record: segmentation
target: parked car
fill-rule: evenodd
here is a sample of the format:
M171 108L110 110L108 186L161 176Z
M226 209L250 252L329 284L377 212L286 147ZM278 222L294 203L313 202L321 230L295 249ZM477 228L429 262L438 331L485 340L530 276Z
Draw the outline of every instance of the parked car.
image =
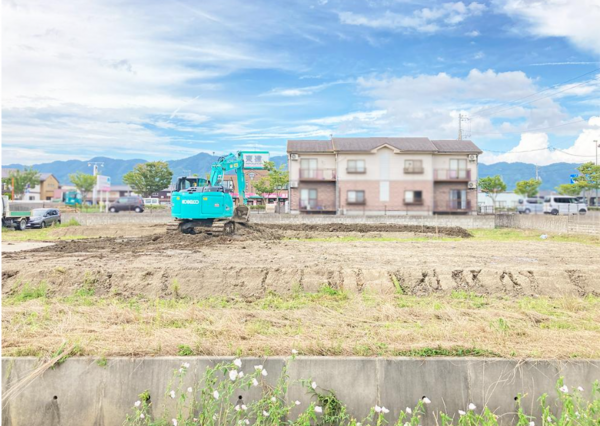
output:
M61 215L59 210L51 208L39 208L31 210L31 215L27 224L27 227L32 228L44 228L48 226L61 224Z
M543 199L537 198L526 198L524 199L518 199L518 205L517 210L519 214L543 213L543 203L544 203Z
M138 196L130 196L126 197L121 197L109 206L109 211L113 213L117 213L121 211L134 211L137 213L142 213L144 210L144 202L142 198Z
M554 215L563 214L586 214L588 210L587 205L582 201L581 197L556 195L553 195L545 197L543 210L545 214L550 214Z

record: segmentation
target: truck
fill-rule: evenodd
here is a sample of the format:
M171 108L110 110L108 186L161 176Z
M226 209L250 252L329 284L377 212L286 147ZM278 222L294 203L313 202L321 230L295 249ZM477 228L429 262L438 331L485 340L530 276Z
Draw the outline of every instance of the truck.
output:
M2 196L2 226L8 228L12 228L21 231L25 230L31 216L31 211L11 211L9 200L8 196Z

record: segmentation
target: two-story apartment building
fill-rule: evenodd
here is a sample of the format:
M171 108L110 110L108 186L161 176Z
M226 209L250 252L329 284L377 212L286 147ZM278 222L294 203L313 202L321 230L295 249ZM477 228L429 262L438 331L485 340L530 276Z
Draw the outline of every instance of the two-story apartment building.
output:
M367 214L421 214L444 213L475 213L477 206L476 184L477 180L477 156L483 152L472 142L465 140L431 140L425 137L373 137L369 138L333 138L329 140L289 140L287 146L290 183L290 209L292 213Z

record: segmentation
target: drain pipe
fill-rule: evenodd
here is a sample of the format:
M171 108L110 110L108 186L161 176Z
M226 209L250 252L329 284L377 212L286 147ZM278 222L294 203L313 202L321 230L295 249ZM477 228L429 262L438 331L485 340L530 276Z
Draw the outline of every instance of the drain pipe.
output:
M333 136L331 133L330 138L331 142L333 151L335 156L335 199L336 215L339 215L339 202L338 173L338 153L335 147L334 140L333 141Z

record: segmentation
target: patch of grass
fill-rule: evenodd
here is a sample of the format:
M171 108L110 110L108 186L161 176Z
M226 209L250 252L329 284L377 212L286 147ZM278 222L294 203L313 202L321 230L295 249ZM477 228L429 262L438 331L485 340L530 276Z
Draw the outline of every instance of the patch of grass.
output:
M458 347L444 348L440 346L436 347L428 347L401 351L397 351L393 354L397 356L420 357L437 357L441 356L446 357L502 357L501 355L495 352L488 350L476 348L470 348Z
M5 298L15 303L19 303L35 299L43 299L47 297L48 289L46 282L42 281L37 286L33 286L29 283L25 283L21 289L16 295Z
M472 241L477 240L498 241L505 242L528 241L536 241L543 242L548 241L568 243L576 243L596 245L600 245L600 238L596 236L580 234L571 234L557 235L548 233L544 231L523 229L500 228L502 229L475 229L470 231L475 237ZM547 240L543 240L539 237L543 234L548 235Z
M181 356L192 356L195 354L194 353L191 347L187 345L183 345L183 344L178 346L178 355Z
M3 241L48 241L71 240L90 238L76 233L65 236L57 236L53 235L53 231L60 228L76 227L81 226L79 222L73 218L66 223L58 225L53 225L43 229L27 229L23 231L9 230L3 228L2 233L2 237Z
M104 356L96 360L96 364L101 367L103 368L107 367L108 363L108 361L106 357Z
M335 237L325 237L303 238L287 238L285 239L296 241L325 242L325 243L344 242L415 242L438 241L452 242L453 241L460 241L464 238L454 237L437 237L433 236L411 237L379 237L365 236L367 237L359 236L337 236Z

